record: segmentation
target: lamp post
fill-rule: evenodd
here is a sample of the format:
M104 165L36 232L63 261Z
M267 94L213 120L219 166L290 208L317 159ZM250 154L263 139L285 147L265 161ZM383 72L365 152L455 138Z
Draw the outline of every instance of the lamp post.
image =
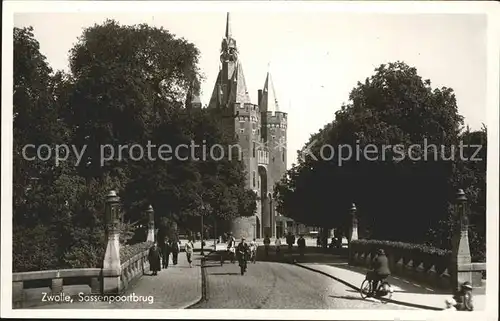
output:
M357 209L354 203L353 203L350 209L351 218L352 220L351 233L351 237L350 241L357 240L358 238L358 224L357 213Z
M120 233L119 226L121 219L121 215L119 207L119 203L120 199L114 190L111 190L106 197L105 210L106 234L107 242L103 264L103 270L105 271L106 275L103 280L103 288L105 293L118 293L120 289L120 277L121 271L120 252L119 235Z
M203 257L204 255L204 225L203 218L205 210L205 206L203 203L201 206L201 253L200 253Z
M452 252L453 278L453 287L458 290L460 283L466 281L471 281L471 271L467 271L465 267L471 265L471 259L468 235L468 233L467 199L463 190L459 189L457 193L455 213L455 216L458 221L459 228L455 227L453 235L454 239Z
M154 242L155 240L155 235L154 216L154 210L151 204L149 206L146 211L146 215L148 219L148 225L147 242Z

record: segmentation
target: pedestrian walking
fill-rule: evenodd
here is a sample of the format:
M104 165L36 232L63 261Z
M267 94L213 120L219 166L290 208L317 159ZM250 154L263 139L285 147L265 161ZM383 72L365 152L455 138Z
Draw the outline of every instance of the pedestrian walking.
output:
M161 253L157 243L153 243L155 244L150 248L148 255L148 259L150 266L150 270L152 271L152 275L156 276L159 270L160 272L161 268L161 261L160 263L161 257Z
M170 256L171 251L170 240L168 240L162 244L162 249L161 247L162 255L162 267L165 269L167 269L169 264Z
M269 249L271 241L269 237L266 235L263 241L265 250L265 256L268 257L269 255Z
M188 263L190 268L192 267L192 257L194 249L194 244L192 240L193 239L189 239L187 243L185 245L185 250Z
M281 242L280 238L276 238L275 243L275 251L277 256L280 255L281 246Z
M288 249L291 254L292 252L293 246L295 243L295 237L290 231L287 236L286 241L288 245Z
M178 255L180 251L180 241L176 238L174 238L171 244L172 257L173 265L177 265L178 261Z
M297 243L299 251L300 257L304 257L304 254L306 246L306 242L302 234L301 234L298 240L297 239Z

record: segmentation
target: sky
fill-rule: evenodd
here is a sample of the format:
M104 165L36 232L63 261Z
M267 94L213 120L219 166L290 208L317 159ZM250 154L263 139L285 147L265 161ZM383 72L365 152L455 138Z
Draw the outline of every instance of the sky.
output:
M312 134L334 119L334 114L348 99L349 93L358 83L373 75L376 67L389 62L402 61L416 68L419 75L424 79L430 79L433 87L451 87L455 91L459 112L472 129L479 129L486 120L487 43L486 34L487 23L485 15L445 14L405 14L310 12L238 12L231 13L232 36L236 39L249 93L253 103L257 104L257 90L263 87L267 72L271 71L280 111L288 112L288 169L296 162L297 150L301 149ZM197 46L201 53L199 66L204 76L201 99L203 104L208 104L219 68L219 55L221 42L225 32L226 12L124 13L19 13L14 16L15 27L33 26L36 39L40 42L40 50L46 56L51 68L68 70L68 52L77 41L84 28L101 23L109 17L125 25L144 23L153 26L163 27L179 37L183 37Z

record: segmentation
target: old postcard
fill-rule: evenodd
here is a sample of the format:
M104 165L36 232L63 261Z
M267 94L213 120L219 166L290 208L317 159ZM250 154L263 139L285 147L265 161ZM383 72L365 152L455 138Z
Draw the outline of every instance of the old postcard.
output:
M404 320L497 320L498 283L498 206L499 6L492 2L294 2L6 1L3 16L2 155L2 316L68 318L156 318Z

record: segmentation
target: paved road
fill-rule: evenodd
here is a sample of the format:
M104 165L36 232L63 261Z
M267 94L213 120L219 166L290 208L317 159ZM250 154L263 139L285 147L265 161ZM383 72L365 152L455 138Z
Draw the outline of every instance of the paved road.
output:
M272 262L259 262L249 265L247 273L243 276L240 275L238 265L228 263L221 266L209 261L206 268L207 300L193 307L202 309L213 308L277 309L410 309L406 307L361 300L357 292L334 280L325 276L291 264Z

